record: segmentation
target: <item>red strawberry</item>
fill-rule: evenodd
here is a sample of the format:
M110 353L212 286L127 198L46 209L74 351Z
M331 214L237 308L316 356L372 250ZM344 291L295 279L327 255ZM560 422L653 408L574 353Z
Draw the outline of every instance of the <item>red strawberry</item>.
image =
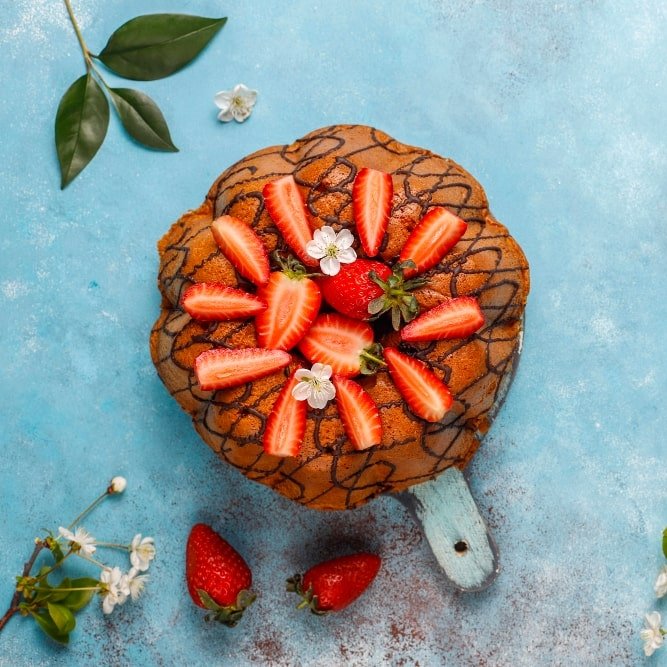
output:
M376 371L376 366L385 364L379 357L379 346L373 344L374 334L371 326L358 320L354 320L335 313L320 314L299 344L299 349L306 358L313 363L319 362L331 366L335 374L350 377L360 374L370 374Z
M339 273L334 276L326 276L318 281L322 289L324 299L335 309L351 318L363 320L375 319L386 312L390 312L393 328L398 331L402 319L409 321L415 317L419 311L419 305L411 290L421 287L426 281L422 277L404 281L404 273L413 263L397 263L392 271L388 266L375 260L357 259L354 263L341 265Z
M358 383L339 375L333 375L333 381L336 391L336 404L346 433L356 450L362 450L381 443L382 437L382 424L379 409L370 395Z
M363 259L358 259L351 264L341 264L339 273L334 276L326 276L318 280L324 299L337 311L354 319L367 320L372 317L368 310L370 302L384 295L384 289L370 278L369 274L372 270L381 279L386 280L393 274L389 267L378 261Z
M251 570L238 552L207 524L199 523L193 526L189 535L186 548L186 579L189 592L195 604L212 611L211 618L232 627L241 619L244 610L254 601L256 596L250 592L252 581Z
M281 390L267 420L263 441L263 447L265 452L272 455L281 457L296 456L301 449L306 427L307 405L306 401L300 401L292 396L292 390L299 382L295 377L295 370Z
M365 253L370 257L377 255L386 231L391 210L391 203L393 195L393 185L391 175L374 169L362 168L356 176L353 187L353 214L358 234Z
M315 614L323 614L330 611L338 611L346 607L359 597L371 583L379 571L381 560L378 556L370 553L359 553L328 560L312 567L302 576L298 574L287 580L287 590L299 594L303 599L297 608L309 607Z
M268 256L264 245L251 226L234 217L227 215L222 215L212 223L212 232L215 240L222 251L239 273L256 285L263 285L268 281L270 272Z
M467 337L477 331L484 323L484 317L477 301L474 297L464 296L449 299L424 313L404 327L401 332L401 338L405 341L425 341Z
M185 291L182 298L183 308L195 319L201 321L221 321L246 318L254 315L266 309L266 303L259 298L238 289L227 286L222 283L211 282L194 284Z
M448 251L453 248L466 231L467 224L462 220L443 207L434 207L429 210L412 231L401 250L399 261L412 260L416 265L417 269L407 269L404 274L409 277L423 272L439 263Z
M291 357L287 352L280 350L270 350L258 348L240 348L236 349L216 348L201 353L195 360L195 372L201 390L217 390L235 387L272 374L287 366L291 361Z
M264 203L269 214L287 244L296 254L303 263L313 267L318 266L319 262L307 254L306 245L312 238L313 234L304 201L292 174L266 184L263 189Z
M400 352L396 348L388 347L384 349L384 356L392 380L410 408L418 417L430 422L439 422L452 405L453 399L449 388L430 371L424 362Z
M267 309L258 314L255 320L258 344L264 348L288 350L295 346L303 337L317 316L321 303L321 293L317 284L306 276L304 269L295 261L285 267L284 271L271 273L268 284L258 290L258 296L267 303Z

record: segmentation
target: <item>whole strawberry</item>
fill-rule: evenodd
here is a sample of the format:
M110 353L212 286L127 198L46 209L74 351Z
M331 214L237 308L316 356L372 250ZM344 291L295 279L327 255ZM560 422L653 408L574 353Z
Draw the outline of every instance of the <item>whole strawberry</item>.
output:
M354 319L363 320L375 319L388 312L395 330L399 330L402 319L408 323L419 313L418 303L411 291L420 287L426 282L423 278L404 280L404 271L416 265L411 260L396 264L393 269L379 261L360 258L350 264L343 264L336 275L323 277L318 280L322 295L328 304L340 313Z
M379 571L381 560L378 556L370 553L359 553L329 560L313 566L303 575L297 574L287 580L287 591L298 593L303 599L297 608L309 607L314 614L323 614L332 611L338 611L346 607L359 597L371 583Z
M195 604L212 612L205 620L216 620L230 627L234 626L241 618L244 610L253 602L256 596L250 591L252 576L248 565L236 550L208 525L199 522L192 527L186 546L186 578L189 592Z

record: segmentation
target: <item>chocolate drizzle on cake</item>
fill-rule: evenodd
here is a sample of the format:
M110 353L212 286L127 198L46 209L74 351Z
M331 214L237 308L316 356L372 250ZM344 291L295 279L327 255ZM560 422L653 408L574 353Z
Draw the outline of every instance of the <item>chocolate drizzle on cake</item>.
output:
M480 445L477 434L497 398L503 376L511 374L518 350L522 315L529 288L528 264L521 250L504 227L491 216L485 194L473 177L452 161L422 149L407 146L371 127L349 125L323 128L290 145L265 148L227 169L212 187L203 206L178 220L160 242L159 286L163 296L162 312L151 334L152 358L166 387L192 418L199 435L223 458L251 478L300 503L320 509L353 508L386 491L397 491L432 478L452 465L464 467ZM427 272L428 284L415 294L423 310L433 307L449 296L476 296L486 317L483 329L466 339L400 345L400 350L423 360L450 386L456 402L441 424L428 424L412 414L384 371L358 380L380 406L385 433L382 445L358 452L347 441L334 403L321 410L309 410L305 442L298 458L278 458L265 454L260 443L267 417L291 369L234 389L214 392L200 391L192 371L196 355L214 346L249 347L256 344L253 320L205 324L194 321L179 306L182 292L194 282L219 281L254 292L254 287L240 277L216 246L209 228L214 217L228 213L251 224L269 250L286 249L263 205L263 184L287 174L294 174L316 227L325 224L354 231L352 215L352 185L358 169L366 166L393 174L395 192L388 231L380 252L381 259L393 265L409 232L432 205L444 206L468 223L466 234L440 264ZM380 334L380 342L399 342L389 330Z

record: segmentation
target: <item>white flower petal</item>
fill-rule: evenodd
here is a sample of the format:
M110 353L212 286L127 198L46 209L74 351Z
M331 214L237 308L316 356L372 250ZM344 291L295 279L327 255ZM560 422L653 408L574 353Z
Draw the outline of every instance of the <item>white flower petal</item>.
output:
M341 250L344 250L350 247L354 243L354 238L351 232L347 229L343 229L338 233L335 241L335 245Z
M300 401L307 400L310 402L310 398L312 393L312 385L307 382L299 382L292 390L292 395L295 399Z
M110 614L113 610L115 606L116 602L115 603L115 598L109 595L105 595L103 599L102 605L103 613L106 614Z
M339 251L337 258L339 262L344 263L350 263L354 262L357 258L356 251L352 248L347 248Z
M331 245L336 245L336 232L331 226L325 225L318 230L323 241L326 246Z
M650 628L654 630L659 629L661 625L661 616L659 612L655 611L645 616L647 625Z
M251 112L251 108L244 106L234 105L232 108L232 113L235 121L239 122L243 122L250 116Z
M218 114L217 119L223 122L228 122L232 120L233 120L233 112L229 109L222 111Z
M245 102L250 108L254 107L257 99L258 93L256 90L249 89L241 84L240 84L244 89L242 94Z
M336 394L335 387L332 382L327 381L321 385L321 390L327 401L332 400Z
M321 409L325 407L328 401L324 395L317 389L312 395L308 397L308 403L310 407L317 409Z
M220 109L225 110L229 109L233 98L233 94L229 91L219 91L214 97L214 102Z
M332 367L327 364L323 364L318 362L313 365L311 369L312 374L316 379L321 380L327 380L331 377L332 373Z
M324 257L326 253L325 249L318 243L314 239L306 244L306 250L307 254L315 259L320 259Z
M303 368L299 368L295 373L295 378L300 381L302 380L307 381L312 379L313 375L311 370Z
M656 580L654 588L656 597L661 598L667 595L667 564L661 570Z
M320 266L321 270L325 275L334 276L338 274L340 270L340 263L338 259L330 256L324 256L320 261Z

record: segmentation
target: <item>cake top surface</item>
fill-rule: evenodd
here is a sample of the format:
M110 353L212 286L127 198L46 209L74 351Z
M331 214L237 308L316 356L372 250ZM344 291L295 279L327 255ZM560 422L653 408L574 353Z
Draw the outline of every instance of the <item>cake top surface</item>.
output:
M191 412L198 432L221 456L251 477L306 505L323 508L351 508L386 490L398 490L433 477L451 465L464 466L474 453L491 411L511 373L518 348L522 314L528 290L528 265L518 245L490 213L483 189L471 175L454 162L423 149L403 145L375 128L351 125L322 128L289 145L262 149L227 169L213 185L202 208L178 221L160 243L161 259L160 285L166 300L159 332L169 328L162 377L184 408ZM310 370L313 359L304 357L302 346L289 344L291 362L245 386L202 390L193 371L198 356L211 350L262 348L262 333L255 325L262 319L201 323L186 317L181 308L183 295L192 284L217 282L257 296L265 295L265 285L256 286L219 246L212 232L220 217L238 220L252 230L270 257L275 252L296 254L311 272L322 268L305 250L306 238L299 248L285 228L267 193L284 180L292 181L304 203L310 242L316 234L352 235L356 261L339 264L343 272L372 261L394 269L421 225L436 214L459 221L462 232L445 254L416 271L408 267L406 278L417 278L423 283L413 290L417 319L401 332L394 331L389 314L369 323L375 341L387 350L423 363L452 396L452 404L428 417L406 399L406 389L390 370L382 366L375 375L351 378L378 408L382 425L381 441L358 450L341 420L340 407L333 399L320 408L308 410L301 444L295 455L278 457L261 448L267 437L267 422L298 365ZM354 206L355 185L365 169L389 175L392 191L386 224L374 256L368 259L365 244L360 242L359 208ZM470 336L405 340L405 332L425 315L455 300L479 303L484 324ZM315 278L325 296L319 309L322 315L342 312L323 287L329 277ZM438 222L420 246L423 255L429 250ZM444 400L436 391L425 403ZM281 268L271 259L271 276Z

